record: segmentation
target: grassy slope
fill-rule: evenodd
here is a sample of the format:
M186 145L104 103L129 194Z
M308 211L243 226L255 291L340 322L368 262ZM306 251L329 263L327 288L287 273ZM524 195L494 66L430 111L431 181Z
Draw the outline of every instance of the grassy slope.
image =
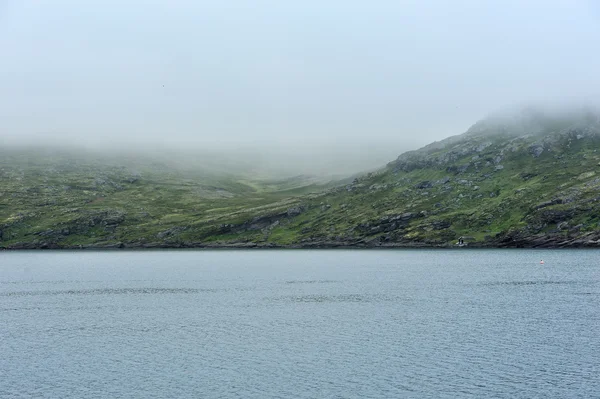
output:
M3 150L0 156L0 215L1 245L8 247L25 243L33 245L72 246L87 245L112 246L123 242L152 243L168 242L175 243L190 239L210 241L210 236L220 224L242 222L258 212L273 212L284 211L298 202L297 197L313 190L322 190L326 185L315 183L314 179L299 177L289 181L249 180L243 177L231 175L222 176L181 169L143 159L116 162L112 159L104 159L94 154L80 155L49 150Z
M474 132L452 139L441 149L427 149L403 156L381 173L359 179L351 186L320 198L318 202L326 205L323 209L313 200L311 211L285 229L285 236L300 239L350 242L354 240L372 244L407 244L450 245L460 236L470 236L469 241L485 245L528 245L524 240L536 246L535 239L553 236L559 241L563 238L565 242L598 232L600 189L600 126L596 120L591 123L569 120L549 120L542 126L532 130L537 134L527 135L528 125L519 130L512 126L500 129L489 127L480 133ZM390 218L407 213L408 223L389 223ZM534 150L538 146L544 150L538 157ZM554 199L555 204L543 204Z
M562 118L527 115L521 119L508 121L490 120L476 124L469 132L403 155L382 170L356 179L351 183L332 188L303 177L277 181L261 180L231 175L219 176L139 160L120 163L93 158L75 158L70 155L29 153L5 151L0 159L0 214L1 246L22 247L129 246L266 245L319 246L342 245L452 245L460 235L467 236L471 244L492 246L595 245L600 238L600 119L596 115Z

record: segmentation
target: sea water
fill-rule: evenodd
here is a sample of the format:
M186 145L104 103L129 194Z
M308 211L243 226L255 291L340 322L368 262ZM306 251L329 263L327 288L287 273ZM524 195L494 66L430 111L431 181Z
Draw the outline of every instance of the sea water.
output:
M587 250L328 250L33 252L0 252L0 397L15 398L413 398L502 397L513 398L552 397L600 397L600 251Z

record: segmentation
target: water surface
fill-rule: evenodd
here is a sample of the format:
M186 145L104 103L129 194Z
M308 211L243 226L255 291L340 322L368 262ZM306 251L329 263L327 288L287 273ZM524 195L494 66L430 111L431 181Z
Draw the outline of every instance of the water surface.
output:
M453 251L364 250L280 251L0 252L0 397L82 398L202 398L225 397L260 398L521 397L600 397L600 251L457 250Z

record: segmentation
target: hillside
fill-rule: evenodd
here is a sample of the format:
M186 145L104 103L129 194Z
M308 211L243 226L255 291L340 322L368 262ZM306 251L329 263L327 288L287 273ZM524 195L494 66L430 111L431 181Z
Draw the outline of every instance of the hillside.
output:
M60 248L180 245L184 237L210 237L216 225L242 221L257 213L283 211L297 205L300 196L313 191L321 191L333 185L320 177L298 176L290 178L249 177L250 173L235 169L226 173L214 173L216 163L211 160L208 167L200 160L140 155L136 156L79 151L36 148L5 148L0 151L0 248Z
M600 245L600 114L590 111L558 115L526 110L515 115L494 117L478 122L465 133L401 155L381 170L332 187L304 177L276 181L250 180L232 175L218 176L138 160L118 163L61 156L5 151L0 161L0 245L5 248L154 247L298 247L453 246L461 235L471 247L559 247Z

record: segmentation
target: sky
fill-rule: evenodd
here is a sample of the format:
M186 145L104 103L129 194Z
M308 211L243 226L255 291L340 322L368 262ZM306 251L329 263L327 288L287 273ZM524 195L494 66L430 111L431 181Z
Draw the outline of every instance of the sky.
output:
M199 149L262 156L275 166L280 162L298 165L298 172L333 168L353 172L385 164L403 152L466 131L470 125L489 114L507 107L545 103L572 104L597 103L600 90L600 0L461 0L449 1L257 0L103 1L89 0L0 0L0 145L21 142L138 148L142 147Z

